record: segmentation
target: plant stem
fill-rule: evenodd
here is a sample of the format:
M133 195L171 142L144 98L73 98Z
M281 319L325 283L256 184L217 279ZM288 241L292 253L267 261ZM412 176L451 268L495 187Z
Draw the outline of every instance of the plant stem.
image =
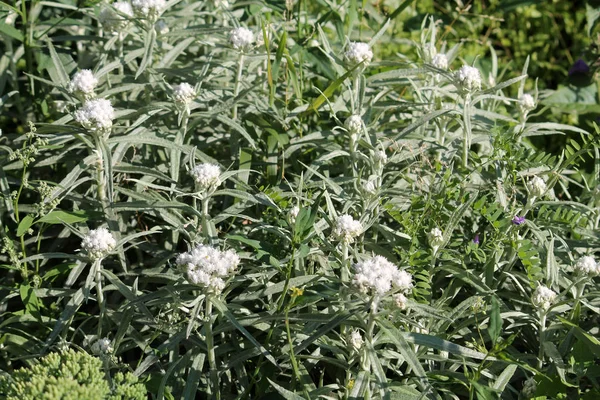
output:
M544 348L543 348L545 340L545 334L546 318L547 314L546 310L542 309L540 311L540 318L539 339L539 343L538 364L538 368L540 371L543 365Z
M244 59L245 57L243 53L240 53L240 55L236 76L234 88L234 99L238 96L240 87L243 67L244 63ZM233 119L237 119L237 104L234 104L233 109Z
M100 312L98 326L98 338L102 338L102 324L103 318L105 314L105 301L103 293L102 280L101 267L102 269L101 263L102 259L94 261L93 267L95 270L96 290L97 300Z
M463 121L464 125L463 128L464 132L463 149L463 167L466 168L468 167L468 153L470 148L471 142L471 126L470 115L471 99L470 94L467 94L464 99L463 116Z
M205 333L206 337L205 342L207 347L210 372L210 376L211 384L208 389L208 395L213 394L215 399L220 400L219 379L216 363L212 327L212 304L210 296L207 296L206 300L205 317L206 321L205 326Z

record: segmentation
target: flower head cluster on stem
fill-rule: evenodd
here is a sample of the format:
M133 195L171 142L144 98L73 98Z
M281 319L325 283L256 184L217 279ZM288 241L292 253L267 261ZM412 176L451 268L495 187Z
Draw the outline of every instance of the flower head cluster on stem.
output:
M222 251L211 246L203 245L199 245L188 252L180 254L177 258L176 263L179 266L186 272L187 278L191 283L198 285L206 289L209 294L220 294L225 287L225 280L233 274L239 264L240 260L239 256L232 250Z
M100 259L105 257L116 247L116 241L112 234L104 227L101 227L90 231L84 237L81 245L82 249L86 251L91 259Z
M384 256L375 256L364 261L354 264L355 274L353 278L353 283L362 293L369 294L375 294L381 296L392 290L393 286L402 292L408 292L413 287L411 274L403 270L399 270L397 266L389 261Z

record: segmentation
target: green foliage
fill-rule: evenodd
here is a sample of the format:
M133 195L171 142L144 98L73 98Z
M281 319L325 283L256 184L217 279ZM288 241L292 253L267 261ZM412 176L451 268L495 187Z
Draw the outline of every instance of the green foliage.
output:
M0 382L0 391L7 400L27 399L102 400L106 399L115 400L140 400L146 398L146 390L142 384L137 383L137 378L130 373L125 374L118 372L115 376L111 387L106 379L101 360L86 353L70 349L60 353L51 353L37 361L30 367L25 367L14 371L10 377L1 377Z

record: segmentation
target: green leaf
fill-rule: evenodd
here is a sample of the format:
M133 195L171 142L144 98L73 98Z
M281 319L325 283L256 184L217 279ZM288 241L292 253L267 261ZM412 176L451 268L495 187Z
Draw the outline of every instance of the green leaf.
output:
M17 236L20 237L24 235L29 229L32 225L34 221L34 217L29 214L23 218L20 222L17 228Z
M496 296L493 296L491 300L491 308L490 312L488 328L488 332L491 338L493 343L496 343L499 336L502 330L502 324L503 322L500 313L500 304Z
M304 398L284 388L273 381L269 378L267 378L272 387L286 400L304 400Z
M96 217L100 217L101 213L96 212L96 213L88 211L72 211L54 210L41 218L36 222L41 222L49 224L58 224L63 223L72 224L87 221L93 214L95 218Z

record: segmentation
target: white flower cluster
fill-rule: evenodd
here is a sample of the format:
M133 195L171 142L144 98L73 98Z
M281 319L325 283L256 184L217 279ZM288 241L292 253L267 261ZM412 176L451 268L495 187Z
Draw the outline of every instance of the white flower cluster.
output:
M104 227L101 227L94 230L90 230L87 235L83 238L81 246L88 254L90 258L94 259L94 260L103 258L114 249L116 245L116 241L112 234Z
M153 22L157 20L165 9L166 7L166 0L132 0L131 3L136 14Z
M574 270L584 275L588 275L593 276L600 274L600 264L596 263L594 257L590 256L583 256L579 258L574 267Z
M381 164L385 164L386 163L388 158L385 151L383 150L376 150L373 154L374 161Z
M357 353L362 347L364 343L364 341L359 331L357 330L352 330L348 336L348 343L351 351Z
M358 115L352 115L346 119L344 125L346 129L350 134L351 136L355 136L362 130L363 124L362 118Z
M206 245L198 245L189 252L183 253L177 257L176 264L182 267L185 271L187 275L187 279L192 283L206 288L209 293L214 294L220 294L225 287L225 281L235 270L239 264L240 260L239 256L232 250L223 251Z
M356 65L362 63L365 67L371 61L373 57L373 53L367 43L357 42L351 42L348 46L348 48L344 54L344 59L350 67L354 67Z
M212 0L212 2L215 8L218 9L229 9L230 5L229 1L227 0Z
M355 264L355 274L353 279L353 283L361 292L365 293L374 292L379 295L383 295L391 290L393 286L403 292L409 291L412 287L412 275L403 270L398 270L397 266L390 262L385 258L381 256L376 256L362 262Z
M295 225L296 219L299 213L300 209L298 206L295 206L291 208L288 214L288 219L289 217L290 224Z
M398 293L393 295L393 299L396 306L398 309L402 310L406 309L408 301L407 297L402 293Z
M545 181L541 178L537 176L534 176L527 184L527 188L532 197L539 197L543 196L546 191L546 185Z
M534 110L536 108L536 104L534 99L532 95L528 94L523 94L519 99L519 101L518 106L521 113L521 114L525 114L530 111Z
M84 69L74 74L71 80L68 85L68 89L70 93L81 95L87 99L94 97L94 90L98 84L98 80L94 76L91 70L87 69Z
M108 32L115 33L119 33L123 30L126 29L129 24L128 18L133 16L133 10L130 3L126 1L118 1L109 6L105 6L101 11L99 15L99 20L102 25Z
M375 177L368 180L362 182L362 188L364 192L370 195L375 195L377 192L378 183L376 178Z
M114 118L114 110L109 100L103 99L94 99L85 102L81 108L75 112L74 119L85 128L91 131L96 132L94 131L106 132L110 130L112 126L112 122Z
M234 29L230 33L229 40L233 48L240 51L245 52L251 49L253 43L255 39L252 31L244 27L239 27Z
M444 242L443 232L438 228L436 227L431 230L428 234L428 236L429 242L434 252L435 254L441 245L442 246Z
M448 69L448 59L446 55L442 53L437 53L433 58L431 62L431 64L435 67L439 69L446 70Z
M92 345L91 349L94 354L102 356L103 355L108 355L114 352L111 342L108 338L103 338L98 340Z
M362 232L363 228L360 222L353 219L350 215L345 214L337 218L335 226L333 230L333 235L339 239L346 243L352 243L356 237L358 237Z
M457 87L461 90L466 92L470 92L481 89L481 77L480 73L478 69L467 65L465 65L459 69L455 74L455 83Z
M537 307L541 307L543 310L547 310L552 304L556 300L557 295L554 291L543 285L539 285L534 292L532 296L532 300L533 304Z
M185 106L192 102L192 100L196 97L196 93L194 88L188 83L185 82L178 85L174 85L170 88L172 88L173 96L173 100L180 106Z
M221 184L220 175L221 174L220 167L217 165L208 163L204 163L195 166L190 172L198 187L200 191L213 189L217 187Z

